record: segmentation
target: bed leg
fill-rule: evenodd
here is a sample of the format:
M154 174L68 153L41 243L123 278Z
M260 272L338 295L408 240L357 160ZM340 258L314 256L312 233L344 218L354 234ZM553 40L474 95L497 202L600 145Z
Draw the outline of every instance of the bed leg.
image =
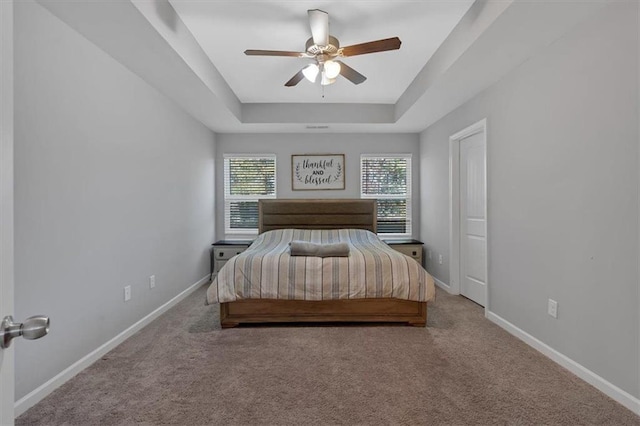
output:
M222 329L238 327L239 323L229 319L229 303L220 303L220 321L221 327Z
M416 327L426 327L427 317L427 303L423 301L420 305L419 317L409 321L409 325Z

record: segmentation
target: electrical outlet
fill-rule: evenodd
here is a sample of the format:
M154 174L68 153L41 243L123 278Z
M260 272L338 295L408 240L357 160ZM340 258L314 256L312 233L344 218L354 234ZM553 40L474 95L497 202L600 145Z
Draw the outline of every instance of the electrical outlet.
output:
M439 254L438 258L438 262L441 266L443 263L443 258L442 254Z
M150 289L153 289L155 286L156 285L155 280L155 275L151 275L149 278L149 285Z
M131 298L131 287L130 285L124 287L124 300L125 302L130 300Z
M550 299L548 299L548 314L553 317L556 318L557 318L558 310L558 305L557 301Z

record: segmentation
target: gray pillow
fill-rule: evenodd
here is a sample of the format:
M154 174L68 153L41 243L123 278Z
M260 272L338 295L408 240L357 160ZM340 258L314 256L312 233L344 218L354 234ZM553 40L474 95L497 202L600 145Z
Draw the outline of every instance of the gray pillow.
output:
M340 257L349 256L349 245L345 242L325 244L320 244L301 241L293 241L289 243L291 256L303 256L326 257Z

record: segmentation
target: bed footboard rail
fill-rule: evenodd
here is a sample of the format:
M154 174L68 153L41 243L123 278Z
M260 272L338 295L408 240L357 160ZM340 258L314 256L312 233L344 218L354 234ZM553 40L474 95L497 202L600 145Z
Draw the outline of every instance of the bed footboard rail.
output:
M240 324L270 323L349 322L390 323L403 323L415 326L426 327L427 311L427 302L422 302L385 298L380 299L361 299L312 301L290 300L256 299L239 300L220 304L220 321L223 328L235 327Z

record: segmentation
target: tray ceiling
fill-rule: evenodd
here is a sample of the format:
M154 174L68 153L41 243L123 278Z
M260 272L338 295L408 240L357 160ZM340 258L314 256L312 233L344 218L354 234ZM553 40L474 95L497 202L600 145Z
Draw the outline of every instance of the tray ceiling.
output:
M318 102L391 104L396 102L472 4L473 0L446 1L221 1L169 0L178 15L242 103L314 103ZM356 86L340 76L334 84L324 87L324 99L322 87L304 80L295 87L284 87L285 82L312 60L308 59L281 57L251 57L244 55L244 49L258 49L304 51L304 44L311 35L306 10L318 8L329 13L330 33L339 39L342 46L397 36L403 41L400 50L344 58L343 61L367 77L364 83Z

